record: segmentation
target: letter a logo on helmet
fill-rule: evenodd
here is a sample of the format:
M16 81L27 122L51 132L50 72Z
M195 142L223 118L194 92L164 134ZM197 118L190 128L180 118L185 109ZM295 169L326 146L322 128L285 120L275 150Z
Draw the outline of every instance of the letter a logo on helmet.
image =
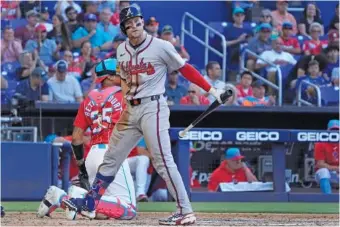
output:
M131 5L122 9L119 16L120 18L120 26L122 33L126 35L126 30L124 25L127 20L135 17L139 17L143 18L140 8L137 4L135 4L135 3Z

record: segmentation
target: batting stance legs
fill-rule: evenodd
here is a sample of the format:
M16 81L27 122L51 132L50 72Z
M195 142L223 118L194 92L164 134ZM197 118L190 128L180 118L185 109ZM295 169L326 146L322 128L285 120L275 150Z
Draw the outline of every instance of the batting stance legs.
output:
M86 204L90 212L95 209L94 199L99 199L109 185L113 181L118 169L122 163L127 157L130 150L136 145L143 135L147 146L150 150L153 158L153 164L156 170L165 181L170 192L177 202L178 213L183 214L193 213L182 179L174 162L171 152L171 148L170 139L168 131L169 127L169 109L162 95L160 99L152 101L148 98L142 99L142 104L135 106L129 105L124 111L118 123L117 123L110 139L109 149L105 154L103 163L100 166L91 191L87 196Z

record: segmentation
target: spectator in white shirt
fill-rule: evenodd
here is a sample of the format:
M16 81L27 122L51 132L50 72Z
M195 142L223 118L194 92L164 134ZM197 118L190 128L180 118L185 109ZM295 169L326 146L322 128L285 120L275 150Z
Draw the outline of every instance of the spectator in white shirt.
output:
M83 100L83 96L79 82L73 76L67 75L68 65L66 61L65 60L61 60L56 63L56 74L46 82L48 83L50 89L49 90L49 101L60 102L82 102Z
M225 90L225 86L226 86L225 82L224 82L218 79L221 77L221 68L219 63L215 61L210 61L206 66L206 71L207 75L205 76L204 77L213 88L220 90ZM214 102L215 100L215 98L211 95L208 94L210 93L206 93L202 90L200 91L208 98L210 103Z
M281 38L277 37L273 37L275 38L272 38L272 50L269 50L265 51L261 54L259 59L257 59L256 65L256 69L259 69L266 68L267 72L268 72L267 77L272 83L276 84L276 74L277 68L272 66L267 62L269 62L278 66L285 66L289 64L293 65L297 63L297 62L293 56L293 55L287 52L282 50L282 46L283 42ZM272 87L268 88L269 93L273 93L271 88Z

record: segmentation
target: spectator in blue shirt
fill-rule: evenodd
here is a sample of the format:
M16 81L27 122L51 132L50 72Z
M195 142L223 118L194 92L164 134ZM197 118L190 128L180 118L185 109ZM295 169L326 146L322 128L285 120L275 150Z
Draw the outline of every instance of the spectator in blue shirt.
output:
M112 10L111 12L110 8L106 7L105 9L104 7L100 13L100 20L97 25L97 30L99 30L103 32L108 34L111 37L115 37L120 33L120 29L118 26L114 26L111 22L110 20L112 15L113 15Z
M234 23L230 26L226 27L225 32L224 30L224 35L227 41L228 51L229 61L230 59L232 63L237 63L239 62L240 50L240 45L246 43L248 38L252 36L252 31L250 27L248 28L244 26L245 14L244 10L238 7L233 10L233 19Z
M165 97L166 95L167 99L168 105L180 104L180 99L187 94L187 89L183 86L178 84L178 73L179 72L175 71L171 73L170 73L168 78L168 82L166 86Z
M97 26L97 16L94 14L88 14L85 16L85 20L84 27L80 27L72 34L73 46L79 50L82 44L86 41L90 41L92 47L97 49L100 51L105 49L103 48L105 43L109 42L109 47L107 50L111 48L112 44L112 39L108 34L103 31L98 29Z
M22 80L16 88L16 93L18 93L26 97L28 100L33 101L39 100L44 101L48 101L48 92L49 94L48 86L45 82L47 79L47 74L42 67L38 67L33 70L33 71L29 77L29 79L23 80Z
M326 76L330 78L333 70L334 68L339 67L339 49L337 46L331 45L325 49L325 51L328 61L328 63L326 67L323 71L326 75Z
M36 38L31 40L28 40L25 46L25 50L30 51L28 52L33 52L37 49L40 58L44 63L46 65L50 65L54 63L55 61L59 59L59 52L61 48L61 45L57 45L55 41L47 38L47 31L45 26L41 24L35 28L35 30L37 34Z

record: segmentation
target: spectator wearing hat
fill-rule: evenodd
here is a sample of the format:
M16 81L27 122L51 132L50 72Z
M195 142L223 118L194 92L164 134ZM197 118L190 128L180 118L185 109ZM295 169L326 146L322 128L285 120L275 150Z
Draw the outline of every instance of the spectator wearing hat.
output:
M60 45L60 51L71 50L73 49L72 44L71 37L70 39L71 34L66 23L64 21L63 17L60 15L54 15L52 18L53 26L53 30L47 34L47 38L51 39L55 41L57 45Z
M82 25L83 25L86 19L86 17L88 14L92 14L96 15L97 21L98 22L99 17L99 13L98 9L99 3L98 1L83 1L82 4L82 12L77 15L77 21Z
M242 8L238 7L236 7L233 11L233 22L234 22L231 26L227 26L224 31L223 34L225 37L227 41L227 47L229 59L232 63L238 63L240 59L239 60L240 54L240 45L246 43L247 39L251 37L253 33L251 29L252 28L248 28L244 27L245 13L245 12Z
M298 26L299 34L302 35L309 37L310 37L311 33L310 32L309 33L310 25L316 22L322 25L322 30L321 35L325 34L324 33L324 29L323 22L321 19L320 12L315 3L308 3L305 8L303 13L303 17L300 20Z
M315 22L311 24L309 28L309 32L311 35L312 40L308 40L304 41L303 46L303 48L302 48L305 55L316 55L321 53L323 49L325 49L328 45L328 41L326 40L320 40L320 37L322 33L323 28L322 25L316 22Z
M174 37L173 29L172 26L168 25L165 25L162 29L161 35L161 39L168 41L173 44L175 48L179 54L182 58L188 61L190 60L190 56L186 50L183 45L181 45L179 36Z
M159 23L156 19L155 17L150 17L145 23L145 29L149 35L154 36L152 37L157 37L158 39L159 35Z
M52 31L53 29L53 24L51 23L50 22L49 8L46 6L47 7L42 7L40 11L39 24L43 24L45 26L48 33Z
M27 79L31 74L36 67L39 67L46 68L42 61L39 58L37 51L31 52L27 51L23 51L20 55L19 59L20 65L20 66L16 71L18 81L19 80Z
M329 33L333 31L337 31L339 34L339 3L338 3L335 8L335 14L331 21L329 25Z
M46 65L50 65L54 63L54 60L58 60L59 58L59 53L61 46L56 44L55 40L49 39L47 37L47 31L45 26L41 24L35 28L36 34L36 38L31 40L28 40L25 46L25 50L30 51L32 52L36 50L38 53L39 57Z
M75 32L80 26L80 25L77 20L77 17L78 13L74 7L70 6L65 9L66 18L67 16L66 25L67 25L69 30L71 33L71 34Z
M276 102L274 96L265 96L266 92L266 87L262 81L258 80L254 82L252 86L253 94L252 96L247 96L243 98L239 98L238 100L238 104L242 106L250 107L257 106L274 106Z
M110 20L113 14L110 8L108 7L104 7L100 13L100 20L97 24L97 29L111 37L115 37L120 33L120 29L119 26L114 26L111 22Z
M124 35L120 34L118 34L113 40L112 45L112 49L113 49L110 53L106 54L105 58L117 58L116 53L118 46L126 40L126 37Z
M181 98L187 94L187 90L184 86L179 84L178 81L179 72L175 71L173 72L171 72L168 76L168 81L166 86L165 87L165 96L167 97L167 101L168 105L180 104L180 102Z
M21 18L21 12L18 1L12 1L2 0L0 3L0 10L1 20L8 20L17 19Z
M277 31L282 31L282 26L284 22L290 22L293 26L292 34L295 35L297 34L297 23L293 15L288 12L288 1L280 0L278 0L276 4L277 10L276 10L272 12L273 24Z
M38 23L38 14L36 11L32 10L26 13L27 25L20 27L16 28L15 31L15 36L16 38L21 40L23 48L24 47L25 47L27 41L31 39L32 40L35 38L36 34L35 28Z
M258 25L255 28L254 34L255 32L255 34L259 32L260 25L263 23L265 23L269 24L273 27L272 23L272 19L271 12L269 9L263 9L261 12L261 13Z
M241 80L239 84L237 85L236 86L238 94L237 93L237 98L243 98L249 96L253 96L253 91L251 86L253 79L252 74L248 71L245 71L240 74Z
M210 102L205 96L200 94L200 88L196 85L192 83L189 86L188 91L188 95L185 96L180 99L180 104L183 105L209 105L210 103Z
M259 30L258 35L249 40L249 44L247 48L248 49L258 55L267 50L271 50L272 48L271 42L270 38L272 30L272 26L267 23L263 23L259 26ZM248 56L247 64L247 68L252 72L255 68L256 57L252 55Z
M260 54L261 58L257 59L256 65L256 69L259 70L263 68L266 68L267 74L268 72L267 77L271 82L275 84L277 83L276 78L276 74L277 68L270 65L266 62L269 62L276 65L281 67L283 66L296 64L297 62L293 56L289 53L283 50L282 46L283 42L281 38L279 37L273 37L272 40L272 50L267 50ZM272 89L270 87L269 92L272 93Z
M26 97L28 100L33 101L38 101L36 100L44 101L48 101L48 97L49 93L48 86L46 83L47 78L48 78L47 74L43 68L39 67L38 67L33 70L33 71L29 77L29 79L21 81L17 87L16 88L16 93L18 93Z
M118 6L115 13L112 15L111 19L111 23L114 25L119 25L120 23L119 16L121 9L122 9L129 6L130 5L130 1L129 0L123 1L120 0L118 4Z
M14 31L12 27L9 26L4 28L3 33L3 37L1 40L1 57L2 63L9 62L14 62L19 61L20 54L22 53L23 49L20 41L14 38Z
M55 4L54 9L57 15L61 15L64 19L66 22L68 19L68 18L65 11L68 7L73 7L73 8L78 14L82 12L82 10L80 6L78 4L71 0L60 0Z
M296 38L292 36L292 32L293 26L290 22L284 22L282 26L282 30L281 37L283 44L282 46L282 50L287 52L293 55L297 55L301 54L301 48L299 42Z
M106 33L102 30L97 29L97 16L94 14L87 14L85 17L84 27L80 27L72 34L73 46L76 48L80 48L82 44L86 41L90 41L92 48L97 50L98 51L102 51L110 49L112 45L112 38ZM105 46L103 45L108 42ZM104 47L107 46L109 47Z
M115 12L116 10L117 1L115 0L101 0L99 5L98 7L98 11L101 12L103 12L101 11L105 8L109 8L111 12Z
M339 31L335 30L333 30L329 32L328 35L328 44L332 46L336 46L339 47Z
M74 76L75 78L80 79L81 76L83 71L81 67L80 66L79 61L74 61L74 58L72 52L68 50L65 50L63 56L63 60L65 60L67 62L68 66L68 74Z
M47 82L49 86L49 101L58 102L82 102L83 100L83 96L79 82L73 76L69 76L67 75L68 65L66 61L62 60L61 60L56 63L56 74L51 78L47 81Z
M218 190L220 183L232 183L236 184L240 182L255 182L258 180L255 176L243 161L244 157L240 154L240 150L237 148L228 148L225 152L225 159L218 168L214 170L210 177L209 181L208 186L209 191L214 192Z
M320 186L321 192L325 194L331 194L332 190L331 183L339 184L339 143L320 142L316 142L314 148L315 170L315 178L317 182ZM340 124L338 119L333 119L328 122L327 129L330 131L334 131L339 132L339 126Z

